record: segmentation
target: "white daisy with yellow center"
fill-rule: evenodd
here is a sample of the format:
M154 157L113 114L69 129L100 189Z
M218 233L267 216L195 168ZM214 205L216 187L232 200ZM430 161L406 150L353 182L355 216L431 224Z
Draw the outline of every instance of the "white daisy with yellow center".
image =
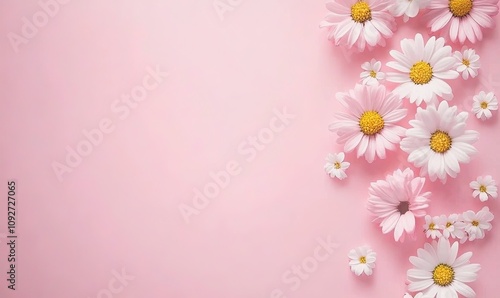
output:
M496 97L493 92L486 93L482 91L473 97L473 105L472 110L478 119L485 120L489 119L493 116L492 111L498 110L498 101Z
M446 101L442 101L437 108L433 106L427 106L427 109L418 108L414 119L409 122L412 127L406 131L406 136L400 143L401 149L409 154L408 161L420 168L421 176L428 175L431 181L439 179L444 183L448 176L455 178L460 171L460 163L466 163L470 162L470 157L478 151L472 144L476 142L479 137L479 133L473 130L466 130L466 123L468 116L467 112L457 113L457 106L450 107Z
M461 51L463 52L457 51L453 54L456 60L456 69L460 74L461 72L463 80L467 80L469 77L474 78L478 75L478 71L480 67L480 56L476 54L475 49L469 49L465 48Z
M486 231L490 231L492 229L492 225L490 222L494 219L494 215L490 212L488 207L483 207L477 214L471 210L464 212L462 216L465 223L465 231L467 232L469 241L473 241L477 239L484 239Z
M341 152L337 154L336 153L330 154L327 155L326 160L327 161L324 167L325 171L333 178L337 178L340 180L347 178L347 174L344 172L349 168L350 164L349 162L344 161L345 157L345 156L344 152Z
M359 276L362 274L368 275L372 275L376 260L376 253L368 246L362 246L354 249L351 249L348 255L349 259L350 259L349 263L351 270L355 275Z
M360 67L364 70L363 71L360 75L360 77L362 84L367 85L377 85L385 79L385 73L381 72L381 66L382 66L381 62L376 60L377 59L370 59L372 60L368 62L364 62Z
M451 245L447 239L442 237L438 242L434 241L432 244L426 243L423 249L418 249L417 256L411 256L409 260L414 265L413 269L408 270L407 275L409 282L408 290L414 292L420 292L430 297L456 297L460 294L468 298L475 297L476 295L473 289L465 283L467 283L477 280L477 273L482 267L478 264L471 264L470 259L473 253L469 252L463 254L457 258L459 247L459 243L455 242Z
M473 197L479 197L480 201L483 202L487 201L490 198L488 197L497 198L498 196L497 184L490 174L485 176L479 176L476 180L471 182L470 186L473 190Z
M444 221L438 216L431 217L430 215L426 215L425 218L424 231L425 233L427 238L431 238L434 239L438 238L442 236L442 232L441 231L444 227Z
M459 74L454 68L456 61L452 54L452 50L450 46L445 46L445 42L443 38L439 38L431 37L425 44L421 34L417 34L414 39L402 39L401 44L402 52L391 50L390 55L396 60L387 63L388 68L389 67L399 72L387 73L387 81L401 84L392 91L401 98L409 98L410 102L419 105L423 102L436 104L439 97L449 100L453 98L452 90L450 86L445 80L456 79Z

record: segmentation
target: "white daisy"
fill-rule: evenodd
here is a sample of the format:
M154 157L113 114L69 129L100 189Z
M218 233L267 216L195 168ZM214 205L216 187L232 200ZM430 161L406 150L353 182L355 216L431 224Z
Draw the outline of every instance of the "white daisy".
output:
M409 259L415 268L408 270L407 275L409 282L408 290L414 292L420 292L431 297L445 298L449 297L458 298L458 293L468 298L475 297L476 295L473 289L465 283L467 283L477 280L477 273L482 267L478 264L471 264L470 259L473 252L466 252L457 258L459 247L459 242L454 242L451 246L447 238L440 238L438 242L433 241L432 245L426 242L423 248L417 249L417 256L411 256Z
M466 236L465 233L465 224L462 219L460 215L456 214L452 214L446 218L445 214L440 216L440 220L443 224L442 229L443 229L442 233L445 238L453 238L462 239Z
M431 237L433 239L440 238L442 235L441 231L444 227L444 223L440 217L438 216L431 217L430 215L426 215L425 218L424 231L426 235L427 238Z
M349 264L352 272L359 276L363 273L369 276L373 274L373 268L375 268L376 254L370 247L366 246L362 246L354 249L351 249L348 255L350 260Z
M454 52L454 56L456 60L456 70L462 74L462 78L466 80L470 77L474 78L478 75L478 71L480 67L480 56L476 54L474 49L467 49L463 48L462 52L458 51Z
M335 177L339 179L340 180L347 178L347 174L344 172L349 168L350 164L349 162L344 161L345 156L344 152L341 152L337 154L328 154L326 160L327 162L324 167L325 171L333 178Z
M395 17L403 16L404 23L406 22L411 18L416 17L420 9L425 9L430 2L430 0L396 0L390 10Z
M498 195L497 190L497 185L495 181L492 177L491 175L488 175L484 177L480 176L476 178L478 179L475 181L470 182L470 187L474 190L472 194L474 198L478 196L479 196L479 199L483 202L487 201L489 197L496 198L497 198Z
M476 214L474 211L470 210L463 213L463 218L466 224L465 229L468 235L468 240L473 241L476 239L483 239L485 236L485 231L489 231L492 229L492 225L490 222L494 219L494 215L490 212L488 207L484 207Z
M428 106L425 110L419 107L416 114L415 119L409 122L412 127L406 131L406 136L400 143L401 149L409 154L408 161L421 168L421 175L428 175L431 181L435 181L438 177L444 184L448 175L454 179L460 171L460 167L459 163L469 163L471 155L475 154L477 150L472 144L476 142L479 136L478 132L471 130L465 130L466 122L468 116L468 112L462 112L457 114L457 106L449 107L447 101L442 101L437 108L433 106Z
M383 81L385 78L385 73L381 72L381 66L382 66L381 62L374 59L370 59L372 60L369 62L364 62L360 67L364 70L360 75L361 80L363 85L379 85L379 82Z
M486 120L492 117L492 112L490 111L498 110L498 101L496 97L492 91L487 94L483 91L473 97L473 106L472 110L476 115L477 119Z
M357 148L357 158L364 156L369 163L373 162L376 156L382 159L386 158L386 150L395 150L397 145L400 141L400 137L404 135L405 129L397 124L406 116L407 110L403 108L403 102L382 85L376 86L371 86L356 84L353 90L345 93L338 93L337 98L342 105L347 109L348 113L336 113L337 120L330 125L329 129L336 132L338 136L337 142L344 145L344 152L351 152Z
M424 100L427 104L432 103L437 103L437 96L442 97L447 100L453 99L453 94L450 85L443 80L456 79L459 74L454 68L456 59L452 56L452 48L449 46L445 46L445 41L442 37L437 39L433 36L425 44L421 34L417 34L414 39L402 39L401 44L402 52L391 50L390 54L396 61L387 62L388 66L398 71L398 73L387 73L387 80L393 82L401 84L392 91L397 94L400 98L409 98L411 103L415 103L419 106Z
M349 48L356 46L361 53L366 48L370 49L378 45L385 46L385 39L392 37L395 26L395 22L393 17L388 11L390 2L386 0L336 0L325 4L330 13L325 18L319 27L330 27L331 29L328 39L335 41L336 45L345 45Z

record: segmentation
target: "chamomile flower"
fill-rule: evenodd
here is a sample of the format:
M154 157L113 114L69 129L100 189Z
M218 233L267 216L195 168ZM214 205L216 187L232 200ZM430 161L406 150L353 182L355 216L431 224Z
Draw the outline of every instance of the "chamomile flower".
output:
M490 212L488 207L484 207L476 214L474 211L470 210L463 213L463 217L465 224L465 230L468 235L468 240L473 241L476 239L483 239L485 236L485 231L489 231L492 229L492 225L490 222L494 219L494 215Z
M398 71L398 73L387 73L387 80L393 82L401 84L392 91L397 94L400 98L409 98L410 102L419 105L424 101L428 104L437 103L437 96L442 97L447 100L453 99L452 87L444 81L457 78L459 74L454 68L456 60L452 55L452 48L445 45L444 39L432 37L425 43L421 34L416 34L415 39L402 39L401 44L402 52L391 50L390 54L396 61L387 62L388 66Z
M446 101L442 101L437 108L433 106L428 106L425 110L419 107L416 114L415 119L408 123L413 127L406 131L406 136L400 143L401 149L409 154L408 161L421 169L420 174L423 176L427 174L432 182L439 178L444 184L448 175L454 179L460 171L460 163L469 163L471 155L475 154L477 150L472 144L478 140L479 135L477 131L465 129L468 112L463 112L457 113L457 106L450 107Z
M439 238L442 236L441 229L443 229L444 225L443 226L444 223L440 217L438 216L431 217L430 215L426 215L425 218L424 231L428 239L429 237L433 239Z
M428 20L427 26L431 28L431 32L444 31L448 31L451 41L463 43L468 39L472 44L483 39L482 28L494 28L494 20L492 17L498 14L498 0L434 0L430 2L426 16Z
M376 216L375 220L380 221L380 226L384 234L388 233L394 230L394 240L403 242L406 234L413 238L415 227L415 218L425 216L425 210L428 206L430 192L421 193L422 189L425 183L425 178L419 177L415 177L411 169L407 168L403 171L397 169L392 175L388 175L385 180L381 180L371 183L369 190L370 195L367 208L372 214Z
M460 215L456 214L451 214L450 216L446 217L445 215L441 215L439 220L442 224L443 222L442 231L443 237L447 238L447 239L451 237L452 238L462 239L466 236L465 233L465 224L462 219Z
M385 78L385 73L381 72L381 66L382 66L381 62L374 59L370 59L372 60L369 62L364 62L360 67L364 70L363 71L360 75L361 80L363 85L379 85L379 82L383 81Z
M402 101L393 94L387 91L383 85L375 86L370 86L357 84L354 89L346 93L341 93L337 94L337 98L340 102L349 112L336 114L338 120L333 122L329 127L329 129L336 132L338 136L337 142L344 145L344 152L350 152L357 148L357 158L364 156L369 163L373 162L376 155L383 160L386 156L386 150L396 150L396 144L400 142L400 138L404 135L405 129L396 124L406 116L407 110L402 107Z
M480 56L476 54L474 49L465 49L461 52L457 50L454 54L456 61L456 69L460 74L461 72L463 80L467 80L469 77L474 78L478 75L478 71L480 67Z
M336 45L345 45L349 48L356 46L359 51L364 51L366 47L370 49L378 45L385 46L385 39L392 37L395 26L395 22L393 17L388 11L390 2L386 0L337 0L325 4L330 13L325 18L319 27L329 27L331 30L328 38L335 41Z
M425 9L431 0L396 0L390 10L395 17L403 16L404 23L406 22L411 18L416 17L420 9Z
M349 162L344 161L345 156L344 152L341 152L337 154L328 154L326 160L327 161L324 167L325 171L333 178L335 177L339 179L340 180L347 178L347 174L344 172L349 168L350 164Z
M412 256L408 259L414 265L414 269L408 269L407 276L410 283L407 290L414 292L420 292L431 297L456 297L460 294L467 298L476 297L474 290L466 284L477 280L477 273L482 267L478 264L471 264L470 259L473 252L467 252L461 255L457 258L459 247L459 242L454 242L451 246L449 241L445 238L440 238L439 241L433 241L432 245L426 242L423 249L417 249L417 256Z
M492 91L487 94L483 91L473 97L473 105L472 112L475 113L476 117L484 121L492 117L492 111L498 110L498 101L496 97Z
M497 198L498 195L497 190L497 185L495 181L492 177L491 175L488 175L484 177L481 176L477 177L476 181L471 181L470 186L473 190L473 194L472 194L474 198L478 196L479 196L479 199L483 202L487 201L489 197L496 198Z
M354 249L351 249L348 255L349 259L350 259L349 263L351 270L355 275L359 276L364 273L366 276L372 275L376 260L376 253L368 246L362 246Z

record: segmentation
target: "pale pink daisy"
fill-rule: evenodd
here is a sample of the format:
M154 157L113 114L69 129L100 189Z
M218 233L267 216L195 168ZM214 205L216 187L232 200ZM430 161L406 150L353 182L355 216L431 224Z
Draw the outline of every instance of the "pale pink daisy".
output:
M463 213L463 219L465 223L465 231L467 232L469 241L473 241L476 239L483 239L485 236L485 231L489 231L492 229L492 225L490 222L494 219L494 215L490 212L488 207L484 207L476 214L474 211L470 210Z
M419 105L424 101L428 104L436 104L438 96L450 101L454 97L450 85L444 81L446 80L458 78L458 72L454 69L456 60L452 55L452 48L445 45L444 39L432 37L425 43L421 34L416 34L414 39L402 39L401 44L402 52L391 50L390 55L396 60L387 63L387 66L398 71L397 73L387 73L387 81L401 84L392 91L402 98L409 98L410 102Z
M479 55L477 55L473 49L463 49L462 52L458 51L454 52L454 56L456 60L456 70L462 74L462 78L466 80L470 77L474 78L478 75L478 71L480 67Z
M337 154L336 153L332 154L329 153L326 158L326 163L324 166L325 171L333 178L335 177L339 179L340 180L347 178L347 174L344 172L349 168L350 164L350 163L346 161L344 161L345 156L344 152L341 152Z
M367 207L370 212L376 217L375 220L380 222L380 226L384 234L388 233L394 230L394 240L404 242L405 236L409 234L410 238L414 238L415 224L415 218L426 216L425 210L428 206L430 192L421 193L422 189L425 183L425 178L419 177L415 177L411 169L407 168L403 171L397 169L392 175L388 175L385 180L381 180L371 183L369 190L370 195Z
M382 66L381 62L374 59L370 59L372 60L369 62L365 62L360 66L362 67L363 71L360 75L361 80L362 84L369 85L379 85L379 82L383 81L385 78L385 73L381 72L381 66Z
M385 39L392 37L395 26L394 17L387 11L391 1L385 0L335 0L326 4L327 8L330 12L321 23L319 27L330 27L331 30L328 38L335 41L335 45L347 45L349 49L355 45L359 51L364 51L366 47L370 49L378 45L385 46Z
M427 238L431 238L434 239L438 238L442 236L442 232L441 231L444 227L444 222L442 218L438 216L431 217L430 215L426 215L425 218L424 231L426 235Z
M483 39L482 28L494 28L494 22L493 16L497 15L498 11L498 0L432 0L428 7L429 10L426 16L428 20L428 25L433 33L441 30L448 31L451 41L463 43L467 40L474 43Z
M428 175L432 182L439 178L444 184L448 176L455 178L460 171L460 163L469 163L471 155L474 155L477 151L473 144L479 139L479 133L473 130L466 130L466 121L468 117L468 112L459 112L456 106L450 107L446 101L442 101L437 108L433 106L428 106L425 110L419 107L416 114L415 119L408 123L413 127L406 131L406 136L401 142L401 149L409 154L408 161L421 169L420 175Z
M480 201L483 202L487 201L489 197L496 198L498 197L497 186L496 182L491 175L487 175L483 177L479 176L475 181L470 182L470 186L473 190L473 194L472 194L474 198L479 196Z
M406 22L411 18L416 17L420 10L426 8L428 4L429 4L431 0L395 0L390 10L395 17L403 16L404 23Z
M455 214L451 214L450 216L446 217L445 215L441 215L439 221L443 223L442 229L442 233L445 238L452 238L463 239L465 236L465 224L462 219L461 215Z
M483 91L473 97L473 106L472 110L475 114L478 119L485 120L489 119L493 116L492 111L498 110L498 101L496 97L493 92L486 93Z
M338 136L337 142L344 145L344 152L350 152L357 148L357 157L365 156L365 158L369 163L373 162L376 156L382 159L386 158L386 150L395 150L398 143L405 132L404 128L396 124L406 116L407 110L402 107L402 101L393 94L387 91L383 85L375 86L370 86L357 84L354 89L346 93L338 93L337 98L340 102L348 111L348 113L337 113L335 118L339 119L330 124L329 129L336 132Z

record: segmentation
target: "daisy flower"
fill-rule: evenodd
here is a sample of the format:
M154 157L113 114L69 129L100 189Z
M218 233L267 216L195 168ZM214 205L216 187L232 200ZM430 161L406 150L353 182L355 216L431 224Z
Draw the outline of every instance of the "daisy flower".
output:
M492 117L492 112L490 111L498 110L498 101L496 97L492 91L487 94L483 91L473 97L473 106L472 110L476 115L477 119L486 120Z
M416 17L420 9L426 8L430 1L431 0L396 0L390 10L395 17L403 16L404 23L406 22L411 18Z
M411 295L407 293L402 297L405 298L429 298L431 297L423 294L424 293L419 293L414 296Z
M345 156L344 152L341 152L337 154L328 154L327 158L326 159L327 162L324 167L325 171L333 178L335 177L339 179L340 180L347 178L345 171L349 168L350 164L349 162L344 161Z
M410 283L408 287L409 291L421 292L430 297L458 297L457 292L467 298L476 297L474 290L466 284L477 280L477 273L482 267L478 264L471 264L470 259L473 252L467 252L461 255L457 258L459 247L459 242L454 242L451 246L448 240L444 238L440 238L438 242L434 241L432 244L426 243L423 248L417 249L417 256L412 256L408 259L414 265L414 269L408 269L407 276Z
M477 177L477 180L470 183L470 186L473 190L473 194L472 194L474 198L478 196L479 194L479 199L483 202L487 201L489 197L496 198L497 198L498 195L497 190L497 186L496 182L492 178L492 176L488 175L484 177L481 176Z
M457 214L451 214L450 216L446 217L445 215L441 215L439 221L443 224L442 229L443 229L442 233L445 238L447 239L451 237L452 238L462 239L466 236L465 233L465 224L462 220L461 216Z
M372 60L370 62L366 62L361 65L361 67L364 71L360 74L360 77L362 81L362 84L367 85L379 85L379 82L384 80L385 78L385 73L381 72L381 62L374 59L370 59Z
M348 255L349 259L350 259L349 264L352 272L359 276L363 273L368 276L373 274L373 268L375 268L376 254L370 247L366 246L362 246L354 249L351 249Z
M479 134L473 130L465 130L466 122L468 116L468 112L461 112L457 114L457 106L449 107L447 101L442 101L437 108L433 106L428 106L425 110L419 107L416 114L415 119L408 123L413 127L406 131L406 136L400 143L401 149L409 154L408 161L421 168L421 176L429 175L431 181L435 181L438 177L444 184L448 175L454 179L460 171L460 167L459 163L468 163L470 160L470 156L476 153L476 149L472 144L477 141Z
M328 38L335 41L335 45L347 45L349 49L356 45L359 51L363 51L367 48L371 48L378 45L385 46L385 39L392 37L395 26L394 17L387 11L391 1L385 0L335 0L326 4L327 8L330 12L325 19L320 25L320 27L331 27L331 30Z
M388 233L394 230L394 240L403 242L406 234L413 238L415 227L415 217L422 217L426 214L425 210L428 206L430 192L421 193L423 187L425 183L425 178L419 177L414 177L414 173L411 169L407 168L403 171L398 169L392 175L388 175L386 179L371 183L369 190L370 195L367 208L372 214L376 216L376 220L381 221L380 226L384 234Z
M485 231L489 231L492 229L492 225L490 222L494 219L494 215L490 212L488 207L484 207L476 214L474 211L470 210L463 213L463 218L466 224L465 229L469 237L468 240L473 241L476 239L483 239L485 236Z
M386 156L386 150L396 150L396 144L400 142L400 138L404 135L405 129L395 124L406 116L407 110L403 108L401 100L391 93L386 91L386 89L383 85L375 86L370 86L357 84L354 89L346 93L338 93L337 98L340 102L349 112L336 114L338 120L333 122L328 128L338 134L338 143L344 144L344 152L350 152L357 148L357 157L365 156L365 158L369 163L373 162L376 155L383 160Z
M440 217L438 216L431 217L430 215L426 215L425 218L424 231L425 233L427 238L431 237L433 239L439 238L443 235L442 234L440 230L444 228L444 223Z
M458 77L458 72L454 70L456 60L452 55L452 48L445 45L444 39L432 37L425 43L421 34L416 34L415 39L402 39L401 44L402 52L391 50L390 54L396 61L387 62L388 66L398 71L400 73L388 73L387 80L393 82L401 84L392 91L397 94L400 98L409 98L411 103L415 103L419 106L424 100L427 104L432 103L437 103L437 96L442 97L447 100L453 99L453 95L451 87L443 80L454 79Z
M493 16L497 15L498 11L498 0L435 0L430 2L426 16L428 20L427 26L431 28L431 32L436 32L442 30L449 31L449 36L452 42L458 41L463 44L467 38L472 43L482 40L482 28L493 28L494 24Z
M464 49L463 52L457 51L453 54L456 60L456 69L460 74L461 72L463 80L467 80L469 77L474 78L478 75L478 70L480 67L480 56L475 53L475 50L471 49Z

